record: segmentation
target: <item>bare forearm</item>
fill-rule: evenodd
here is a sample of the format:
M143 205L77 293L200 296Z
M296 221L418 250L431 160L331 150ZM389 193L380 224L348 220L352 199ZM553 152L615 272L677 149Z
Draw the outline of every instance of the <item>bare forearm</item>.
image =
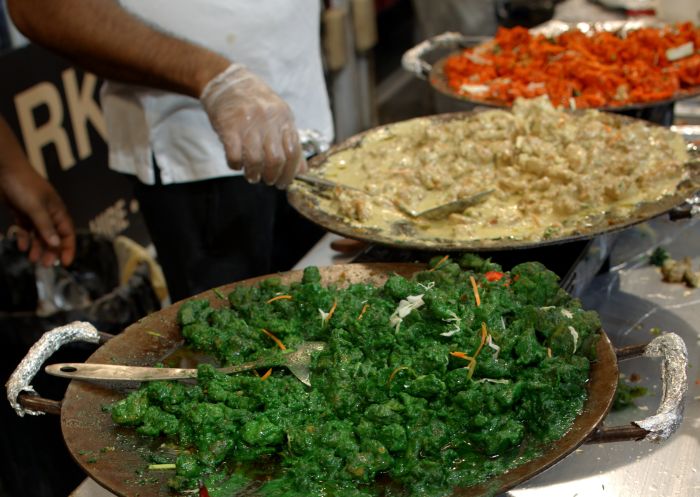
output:
M60 196L47 180L40 176L32 167L25 155L20 144L5 121L0 116L0 197L5 201L15 214L17 247L23 251L28 251L29 260L49 266L59 259L65 266L72 262L75 252L75 233L72 220Z
M0 175L7 173L11 174L13 169L20 167L24 167L28 163L21 146L6 121L0 115Z
M124 82L153 87L198 97L207 82L231 63L228 59L207 49L162 33L152 28L125 10L114 0L8 0L7 5L14 22L29 39L61 54L103 77Z
M13 19L21 31L33 41L61 53L102 77L177 92L200 99L214 131L222 142L229 167L243 170L247 179L252 182L262 181L286 189L297 172L305 168L293 113L288 104L259 77L242 65L204 48L165 34L151 27L125 10L114 0L6 0Z

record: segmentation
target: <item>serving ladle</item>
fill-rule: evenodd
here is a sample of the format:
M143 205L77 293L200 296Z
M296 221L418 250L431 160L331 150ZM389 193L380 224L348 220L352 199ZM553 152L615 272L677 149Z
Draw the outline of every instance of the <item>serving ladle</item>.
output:
M148 367L87 363L59 363L50 365L45 368L46 373L56 376L72 379L91 380L127 381L145 381L191 379L197 377L197 369ZM284 351L271 356L232 366L217 368L219 372L226 374L233 374L254 369L267 367L284 366L297 378L307 386L311 386L309 367L313 353L322 351L327 347L325 342L311 342L302 343L292 351Z
M496 190L490 189L452 201L418 212L408 209L398 202L392 202L399 211L411 218L418 219L439 220L453 213L461 212L468 208L478 204L483 201ZM363 193L369 195L367 192L357 187L339 183L313 175L305 174L297 174L294 179L316 186L327 188L343 188L358 191Z
M410 210L397 203L395 205L400 211L412 218L421 218L431 220L439 220L453 213L462 212L468 208L481 203L496 190L490 189L479 192L475 194L452 201L418 212Z

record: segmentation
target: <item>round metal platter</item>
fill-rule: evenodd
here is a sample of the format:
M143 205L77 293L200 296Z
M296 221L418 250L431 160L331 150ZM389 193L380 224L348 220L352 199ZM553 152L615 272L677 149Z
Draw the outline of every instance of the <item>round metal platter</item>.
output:
M413 249L431 251L494 251L533 248L587 239L626 228L666 213L700 191L700 152L695 146L689 146L690 161L684 167L683 175L679 177L676 192L657 200L638 203L632 211L621 215L610 212L591 220L585 228L547 238L521 240L509 237L505 227L502 237L478 239L423 238L376 227L363 225L352 221L324 205L320 200L321 189L296 181L289 187L288 196L290 204L305 217L332 232L351 238L402 249ZM313 174L323 177L323 165L333 155L348 149L361 147L365 137L374 133L381 133L399 123L393 123L368 130L332 147L328 151L313 158L309 165ZM473 116L475 111L441 114L415 119L428 119L435 124ZM616 114L604 113L605 118L622 126L640 121L636 119ZM642 120L647 126L658 126Z
M559 21L551 21L529 31L533 34L542 34L546 36L555 37L567 31L579 30L585 33L608 32L624 37L628 32L642 28L663 28L666 24L650 18L631 20L607 21L590 23L586 22L570 23ZM433 64L428 79L431 86L438 92L454 99L475 105L500 108L509 107L507 103L493 99L485 98L462 94L454 90L448 83L444 70L445 63L449 57L460 54L463 50L458 50L440 58L437 62ZM700 96L700 85L679 90L672 98L643 102L618 106L595 107L598 110L618 112L635 111L652 107L659 107L669 105L679 100Z
M125 389L103 383L73 380L67 389L61 410L61 427L66 444L73 457L86 473L107 489L121 497L162 497L176 495L167 487L167 480L173 476L174 471L148 471L146 457L162 443L160 439L153 440L137 435L133 429L116 427L103 406L124 398ZM530 478L559 461L583 443L600 424L610 409L618 381L618 370L615 352L605 333L601 331L597 349L597 361L592 364L588 387L588 398L582 411L567 434L557 442L542 448L542 455L510 471L492 478L477 486L455 489L454 495L465 497L500 493ZM181 347L182 341L176 321L177 311L181 303L177 303L137 322L98 349L86 362L132 365L153 365ZM340 265L320 268L323 283L348 284L358 282L381 285L391 273L409 276L426 266L414 264L397 264L375 263ZM254 284L269 276L263 276L210 290L192 298L206 299L216 308L225 306L228 302L217 295L231 290L234 286ZM283 282L300 281L302 274L301 270L280 274Z

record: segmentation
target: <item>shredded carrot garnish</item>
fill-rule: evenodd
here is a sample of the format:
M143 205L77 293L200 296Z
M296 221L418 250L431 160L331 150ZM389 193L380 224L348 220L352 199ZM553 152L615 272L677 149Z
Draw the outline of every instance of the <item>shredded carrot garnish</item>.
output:
M489 271L484 274L484 276L488 282L493 282L498 281L502 279L503 278L505 274L503 272L495 271Z
M481 305L481 301L476 281L473 276L470 275L469 278L472 286L475 299L477 307Z
M272 368L269 368L260 378L260 380L263 381L267 379L271 374L272 372Z
M388 379L387 383L390 383L394 378L397 373L403 370L406 370L410 368L407 366L401 366L396 368L395 368L390 375L389 379Z
M335 311L337 307L337 300L334 300L333 306L331 308L325 321L328 322L329 322Z
M261 331L271 338L277 345L281 350L286 350L286 347L280 339L267 330L261 327Z
M467 379L471 379L475 371L477 363L475 359L471 359L469 364L468 366L468 370Z
M290 295L278 295L268 300L266 303L269 304L272 302L285 299L292 300L293 297Z
M552 356L552 352L551 348L547 348L547 357L551 358Z
M362 308L360 313L358 317L357 316L357 320L361 320L363 316L367 310L369 306L370 305L366 303Z
M457 357L461 359L467 360L469 364L468 363L467 369L468 371L467 378L470 379L474 373L477 364L475 358L467 355L463 352L455 351L457 352L450 352L450 355Z
M441 265L449 259L449 255L446 255L440 259L433 268L429 269L428 272L431 272L435 270Z
M481 342L476 352L473 356L475 360L477 356L478 356L486 342L487 337L488 335L488 331L485 323L483 322L482 321L481 334Z
M475 371L477 363L476 359L486 342L488 334L486 324L482 322L481 335L481 342L474 356L468 356L466 353L459 351L450 352L450 355L462 359L467 360L469 363L467 367L468 371L467 378L471 379Z

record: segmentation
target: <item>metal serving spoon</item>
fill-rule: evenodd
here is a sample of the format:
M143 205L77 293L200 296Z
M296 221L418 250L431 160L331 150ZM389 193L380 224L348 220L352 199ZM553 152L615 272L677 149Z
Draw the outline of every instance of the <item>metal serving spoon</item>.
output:
M304 182L313 186L318 186L328 188L341 188L348 189L361 192L367 195L369 194L360 188L341 183L337 183L328 179L313 175L312 174L300 173L295 176L295 179Z
M87 363L59 363L47 366L45 370L48 374L71 379L123 381L143 381L189 379L197 377L197 369L145 367ZM322 351L327 347L325 342L305 342L292 351L282 353L241 364L217 369L217 371L227 374L232 374L258 368L278 366L284 366L305 385L311 386L309 366L313 353Z
M397 203L396 205L399 210L410 217L415 218L422 218L432 220L438 220L443 218L450 214L463 211L468 208L481 203L496 190L490 189L453 201L419 212L409 210Z
M484 200L496 190L491 189L479 192L470 196L446 203L420 212L416 212L406 208L397 202L393 202L397 209L411 218L421 218L431 220L438 220L443 218L450 214L463 211L468 208L478 204ZM299 174L294 177L299 180L315 186L319 186L329 188L344 188L361 192L367 195L371 195L360 188L344 184L337 183L321 177L305 174Z

